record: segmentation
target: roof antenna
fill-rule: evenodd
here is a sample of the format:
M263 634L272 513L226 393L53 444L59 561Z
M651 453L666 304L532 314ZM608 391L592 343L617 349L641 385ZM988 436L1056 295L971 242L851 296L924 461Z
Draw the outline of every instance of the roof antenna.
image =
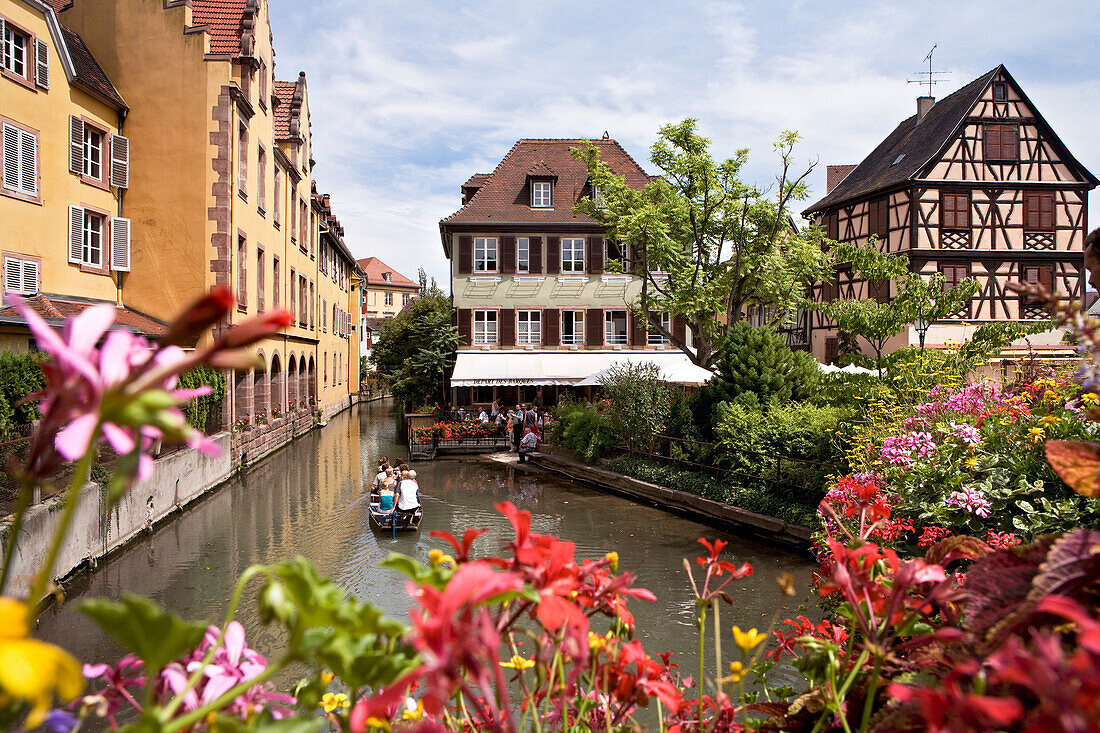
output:
M603 140L608 140L609 138L609 132L605 130L602 137Z
M947 80L945 79L938 79L935 77L945 76L951 73L950 71L933 71L933 54L939 43L933 45L933 46L924 59L928 64L928 70L915 72L915 76L927 78L910 79L906 82L910 84L912 83L925 84L928 86L927 96L932 98L933 94L932 86Z

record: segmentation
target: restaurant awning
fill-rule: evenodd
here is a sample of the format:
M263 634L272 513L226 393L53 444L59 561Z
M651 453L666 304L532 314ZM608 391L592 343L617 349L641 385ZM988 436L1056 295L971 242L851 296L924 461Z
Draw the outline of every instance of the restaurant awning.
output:
M618 363L631 362L636 363L653 362L674 382L682 384L701 384L710 373L692 364L686 355L678 351L656 352L651 351L639 352L616 351L608 352L565 351L557 352L487 351L483 352L459 352L450 384L455 387L545 385L572 386Z

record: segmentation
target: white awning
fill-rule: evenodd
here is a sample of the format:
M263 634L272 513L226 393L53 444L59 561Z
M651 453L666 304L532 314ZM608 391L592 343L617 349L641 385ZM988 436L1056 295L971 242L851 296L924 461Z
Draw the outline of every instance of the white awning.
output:
M573 386L617 363L631 362L635 363L654 362L670 382L693 385L701 384L709 378L710 372L691 363L687 356L678 351L656 352L597 352L579 351L537 352L515 351L487 351L483 352L459 352L450 384L455 387L545 385Z

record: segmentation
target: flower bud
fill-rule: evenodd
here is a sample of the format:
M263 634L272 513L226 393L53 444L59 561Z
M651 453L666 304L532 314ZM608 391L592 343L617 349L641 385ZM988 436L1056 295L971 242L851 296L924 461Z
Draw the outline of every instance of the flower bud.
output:
M203 333L228 314L236 301L226 287L216 286L206 295L194 302L174 321L168 327L168 332L161 338L161 342L167 345L192 346Z
M280 309L265 313L247 320L236 326L230 328L220 337L218 347L224 349L230 349L248 346L266 337L276 334L282 329L293 324L293 316L286 310Z

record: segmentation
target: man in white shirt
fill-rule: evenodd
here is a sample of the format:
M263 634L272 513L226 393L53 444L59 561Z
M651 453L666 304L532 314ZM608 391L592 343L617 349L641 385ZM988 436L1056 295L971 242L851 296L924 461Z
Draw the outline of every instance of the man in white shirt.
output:
M416 471L410 470L405 473L397 488L396 495L397 493L396 509L401 512L409 514L413 512L419 507L418 492L418 484L416 481Z
M484 424L488 424L490 421L490 417L487 411L484 408L479 415L479 419L480 423Z
M381 487L383 481L386 477L386 469L389 468L388 464L384 463L379 465L379 471L374 480L372 487L372 491L377 492Z
M520 442L519 455L519 463L526 462L526 455L537 450L538 444L538 437L530 427L524 428L524 435Z

